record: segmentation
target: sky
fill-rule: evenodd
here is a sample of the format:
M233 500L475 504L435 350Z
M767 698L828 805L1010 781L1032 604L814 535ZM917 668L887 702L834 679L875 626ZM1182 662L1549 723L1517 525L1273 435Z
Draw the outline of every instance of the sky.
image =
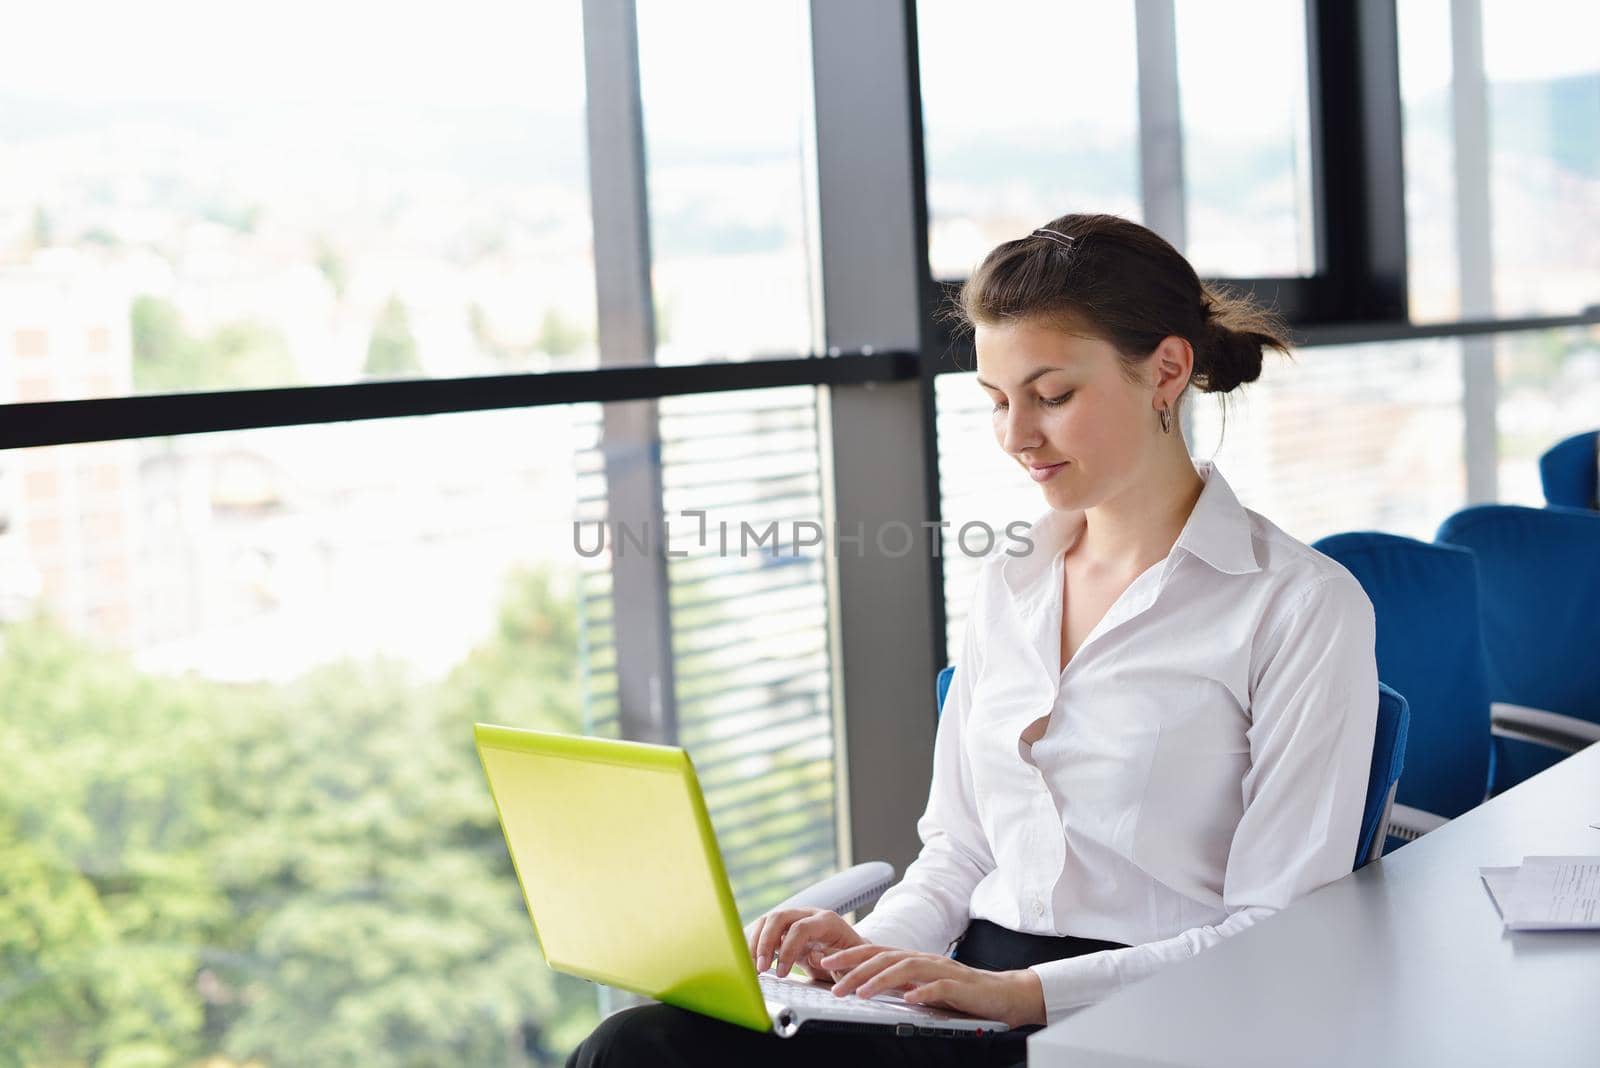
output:
M1486 73L1492 81L1536 80L1600 70L1600 5L1591 0L1485 0L1482 6ZM1451 78L1450 0L1398 0L1407 92L1419 95L1447 87Z
M422 101L463 105L520 99L537 108L542 100L565 112L581 97L583 60L579 1L454 0L449 4L364 0L276 0L271 4L249 4L233 0L142 0L137 4L99 0L51 0L46 4L12 0L5 20L8 42L0 50L0 91L90 101L126 96L151 99L204 97L226 103L339 100Z
M5 41L0 44L0 95L39 96L73 102L202 98L222 105L344 101L449 105L507 105L554 115L582 113L583 75L581 0L458 0L448 5L400 0L281 0L268 6L229 0L51 0L47 3L8 0ZM1098 96L1123 99L1133 83L1133 4L1096 0L923 0L920 13L927 107L951 127L1028 130L1061 111L1093 114ZM772 131L772 115L795 113L808 90L804 0L639 0L642 64L653 136L792 138L791 129ZM1298 0L1177 0L1186 118L1192 123L1240 123L1240 105L1295 74L1286 51L1266 49L1262 43L1303 41ZM1600 4L1589 0L1484 0L1486 62L1492 79L1544 77L1600 68ZM1407 92L1423 93L1449 84L1448 0L1399 0L1407 59ZM718 131L704 130L705 101L715 101Z

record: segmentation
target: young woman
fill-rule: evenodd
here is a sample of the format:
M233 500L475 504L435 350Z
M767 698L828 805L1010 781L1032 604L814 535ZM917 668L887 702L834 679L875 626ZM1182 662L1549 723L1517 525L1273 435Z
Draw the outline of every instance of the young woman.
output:
M984 562L936 744L930 801L917 827L924 847L905 875L858 924L813 908L773 911L747 931L758 969L802 967L848 997L898 991L908 1000L1005 1020L1022 1031L985 1040L757 1034L661 1005L609 1017L574 1054L569 1065L670 1064L1009 1064L1024 1060L1023 1035L1244 928L1352 869L1375 728L1377 688L1372 607L1349 573L1241 505L1215 466L1192 460L1177 427L1188 389L1222 394L1259 377L1264 346L1287 351L1284 329L1269 313L1203 285L1184 258L1151 230L1110 215L1067 215L993 250L962 289L958 313L974 330L979 385L993 402L996 442L1041 489L1049 509L1030 531L1031 552L998 551Z

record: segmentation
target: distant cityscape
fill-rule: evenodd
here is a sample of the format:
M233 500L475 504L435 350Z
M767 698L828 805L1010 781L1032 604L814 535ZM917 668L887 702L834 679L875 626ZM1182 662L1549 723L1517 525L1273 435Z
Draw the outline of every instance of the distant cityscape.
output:
M10 99L0 111L0 400L17 401L595 366L598 360L581 118L542 120L544 151L494 153L515 113L370 126L371 138L329 157L277 143L269 116L126 108L102 114ZM0 614L11 619L41 602L83 632L137 653L150 669L224 678L287 678L327 654L377 648L441 670L487 620L496 577L521 560L573 563L565 535L574 512L576 455L593 437L594 412L540 411L54 448L0 456ZM1203 401L1194 405L1195 452L1217 457L1257 506L1307 538L1356 521L1422 534L1463 495L1458 368L1453 342L1312 351L1265 376L1223 422ZM661 362L688 362L810 351L812 276L797 151L697 159L692 145L661 145L651 179ZM1581 239L1600 228L1600 75L1495 86L1495 287L1502 314L1581 308L1600 294L1600 246ZM952 267L1066 207L1136 212L1131 130L1086 129L1057 151L1011 136L943 129L930 115L931 261ZM1514 336L1500 340L1507 495L1528 497L1529 450L1600 409L1596 344L1579 333L1560 343ZM1407 150L1414 314L1421 320L1456 316L1448 108L1439 93L1408 103ZM1233 171L1201 168L1191 186L1193 212L1233 212L1207 224L1245 250L1269 244L1300 205L1289 172L1257 174L1258 192L1207 184ZM949 451L946 513L994 522L1032 515L1025 485L974 497L969 486L1004 485ZM434 608L421 617L401 615L381 575L402 559ZM1077 151L1071 173L1095 179L1061 203L1055 162ZM1293 163L1269 144L1240 142L1245 158ZM954 581L952 617L965 610ZM975 433L953 420L945 435Z

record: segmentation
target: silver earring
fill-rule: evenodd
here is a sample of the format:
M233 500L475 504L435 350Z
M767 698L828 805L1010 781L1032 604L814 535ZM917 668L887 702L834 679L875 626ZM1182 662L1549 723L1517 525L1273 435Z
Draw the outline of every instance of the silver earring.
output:
M1168 434L1172 433L1173 424L1171 408L1167 407L1160 410L1159 417L1161 428L1163 433Z

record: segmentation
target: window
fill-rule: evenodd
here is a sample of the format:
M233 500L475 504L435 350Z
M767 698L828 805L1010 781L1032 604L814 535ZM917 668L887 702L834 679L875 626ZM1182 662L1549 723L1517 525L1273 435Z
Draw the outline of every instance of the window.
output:
M1402 96L1409 309L1414 322L1445 321L1461 319L1454 139L1450 100L1452 70L1450 12L1447 0L1402 0L1397 6L1400 68Z
M1499 500L1541 507L1545 503L1538 468L1539 455L1558 442L1574 434L1595 430L1600 419L1600 329L1592 327L1500 335L1494 345L1499 386L1497 412Z
M820 461L815 390L803 388L666 398L662 402L664 505L677 557L668 561L680 740L695 760L741 915L746 922L836 868L839 862L826 586Z
M470 740L474 720L578 732L586 721L581 603L571 534L579 461L596 446L597 405L51 447L0 454L6 522L0 536L0 686L8 707L0 750L0 893L10 905L14 989L6 1001L7 1044L30 1064L53 1065L149 1056L183 1064L217 1057L260 1064L415 1063L416 1058L500 1064L508 1047L553 1060L596 1021L593 988L543 967Z
M935 278L965 278L994 245L1022 235L1061 213L1075 211L1106 211L1141 219L1136 44L1132 4L1055 4L1044 0L1011 0L979 6L947 0L925 0L916 5L925 141L931 267Z
M1203 277L1309 276L1315 273L1314 218L1311 194L1308 83L1304 4L1274 0L1228 0L1224 2L1174 4L1187 209L1187 257Z
M1192 454L1216 462L1243 503L1305 543L1341 531L1374 529L1430 540L1440 520L1464 504L1466 493L1459 341L1445 339L1300 349L1291 362L1268 350L1261 379L1222 399L1194 391L1189 395Z
M9 348L44 360L17 399L56 399L587 367L596 364L594 290L584 128L581 12L578 3L529 7L474 0L449 12L364 2L329 7L297 0L247 24L196 0L164 0L135 9L80 0L30 11L7 24L14 51L0 78L0 368Z
M559 1058L596 1022L593 987L544 969L471 745L472 722L616 736L618 707L611 554L621 551L615 532L597 553L594 530L609 517L598 404L39 448L0 455L0 675L10 709L0 760L0 821L8 847L6 898L42 925L25 930L22 960L42 961L39 992L7 1011L32 1063L74 1063L145 1043L181 1058L318 1064L358 1049L363 1063L412 1063L419 1057L492 1063L512 1044L537 1061ZM748 919L837 867L839 853L824 557L806 544L822 526L815 390L803 388L667 398L662 403L662 474L669 527L631 532L647 545L672 547L667 572L677 705L677 739L694 757L741 913Z
M1590 44L1600 37L1600 8L1551 0L1483 0L1484 67L1489 89L1493 279L1497 315L1566 314L1596 303L1600 288L1600 252L1591 236L1600 230L1600 56Z
M1412 314L1416 321L1462 318L1462 273L1492 297L1486 307L1465 309L1466 318L1572 314L1594 304L1600 285L1600 260L1587 236L1600 226L1600 156L1594 147L1600 137L1600 64L1587 44L1600 30L1600 15L1588 6L1549 2L1515 3L1487 0L1480 4L1482 52L1481 63L1458 71L1452 49L1452 13L1471 12L1436 0L1403 0L1398 6L1405 123L1406 194ZM1458 231L1461 225L1489 234L1486 262L1460 262ZM1488 155L1458 158L1459 121L1468 136L1480 136ZM1481 130L1471 107L1458 119L1457 95L1470 102L1480 78L1485 110Z
M693 19L678 4L648 0L637 6L658 343L657 361L666 364L818 351L812 207L813 136L810 125L811 78L807 8L797 0L752 4L720 0L696 5ZM715 62L706 62L706 26L730 46L717 48Z

